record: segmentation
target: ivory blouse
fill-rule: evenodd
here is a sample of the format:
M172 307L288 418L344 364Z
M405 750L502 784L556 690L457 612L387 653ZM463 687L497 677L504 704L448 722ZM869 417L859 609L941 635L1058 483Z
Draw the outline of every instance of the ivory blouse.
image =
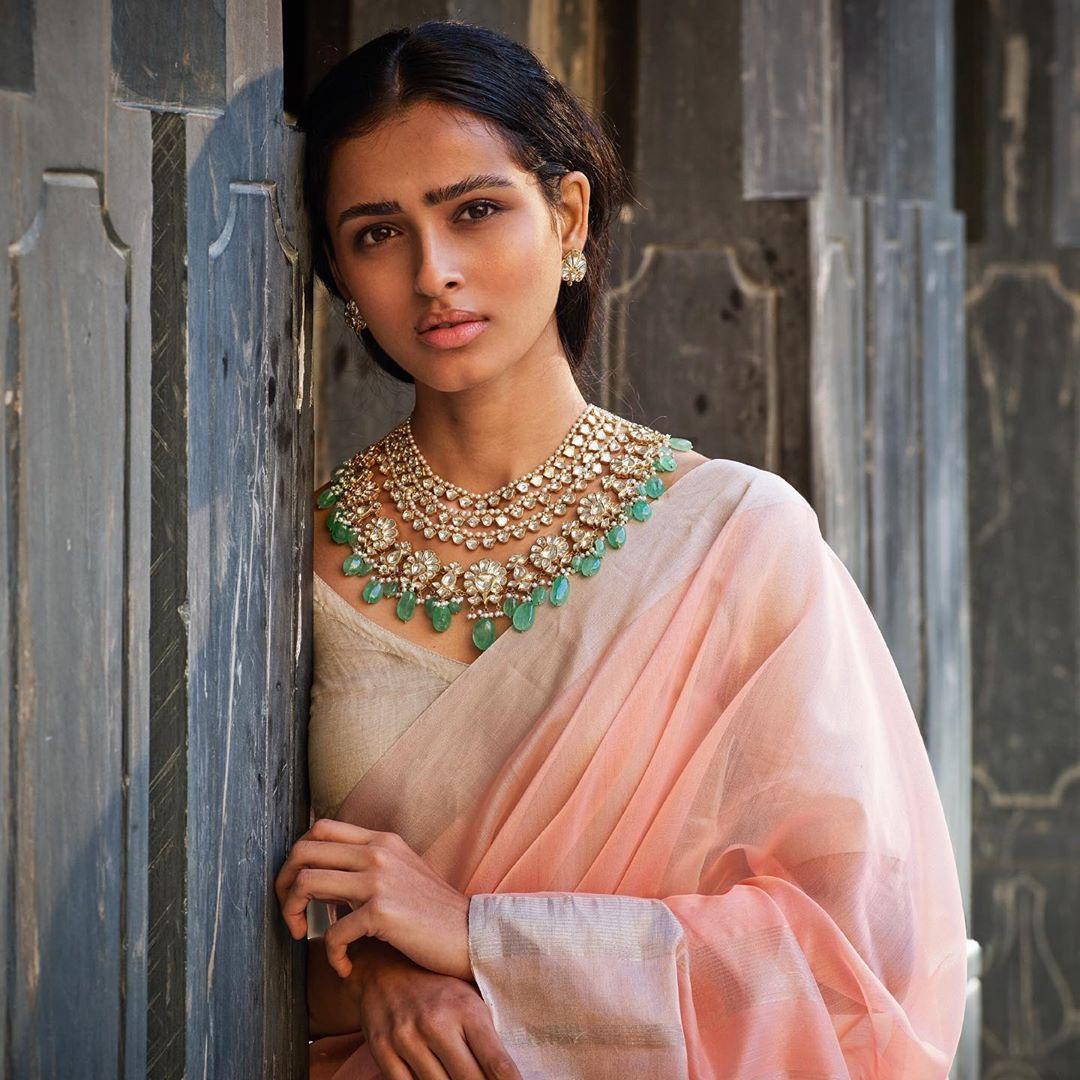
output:
M402 638L358 612L316 573L313 580L313 664L308 733L308 764L311 804L314 817L332 817L357 781L407 727L469 665Z

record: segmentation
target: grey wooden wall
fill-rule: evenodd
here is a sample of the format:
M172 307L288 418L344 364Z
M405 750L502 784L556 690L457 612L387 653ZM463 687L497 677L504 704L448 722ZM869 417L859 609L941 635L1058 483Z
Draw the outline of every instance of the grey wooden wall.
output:
M0 925L3 1075L7 1077L299 1077L305 1072L302 946L291 942L278 914L272 876L308 819L304 733L307 685L309 510L312 485L311 308L298 179L300 141L283 117L280 4L8 0L0 9L0 154L4 166L0 219L9 250L0 270L3 370L0 547L0 800L7 824L0 834Z
M985 947L983 1049L988 1075L1072 1078L1080 1075L1080 918L1080 545L1080 2L1030 3L959 4L956 28L973 47L961 55L958 199L969 220L966 293L974 693L973 928Z

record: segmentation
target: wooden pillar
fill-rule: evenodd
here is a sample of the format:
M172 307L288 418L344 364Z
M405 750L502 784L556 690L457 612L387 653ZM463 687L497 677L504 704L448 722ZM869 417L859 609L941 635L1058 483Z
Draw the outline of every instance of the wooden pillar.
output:
M2 267L3 425L0 537L0 794L8 823L0 841L5 1076L302 1076L305 1069L302 946L292 943L278 914L272 876L307 819L303 730L308 672L306 579L312 473L307 261L299 201L299 138L282 121L280 5L186 4L25 0L0 39L0 147L8 190L0 208L9 254Z
M973 772L974 868L972 920L986 951L982 1039L987 1075L1080 1076L1080 1030L1072 1023L1080 990L1078 839L1080 835L1080 367L1080 2L1026 4L1012 0L991 4L964 1L957 11L957 34L965 43L959 80L958 199L969 220L966 293L974 706Z

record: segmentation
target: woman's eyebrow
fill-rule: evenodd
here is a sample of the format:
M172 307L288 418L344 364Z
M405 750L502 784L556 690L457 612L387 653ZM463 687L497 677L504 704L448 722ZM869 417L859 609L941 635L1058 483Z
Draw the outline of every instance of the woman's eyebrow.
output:
M473 190L490 187L513 187L515 182L509 177L497 174L481 174L467 177L451 184L427 192L422 196L424 204L432 206L455 199ZM358 203L344 210L339 216L337 223L337 229L354 217L397 214L403 212L401 205L395 200L378 200L371 202Z

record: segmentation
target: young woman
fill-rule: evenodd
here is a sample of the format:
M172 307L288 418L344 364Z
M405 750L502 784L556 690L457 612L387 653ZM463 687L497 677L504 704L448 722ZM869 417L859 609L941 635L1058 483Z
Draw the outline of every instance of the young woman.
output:
M804 498L779 476L734 460L704 458L672 433L632 422L585 401L575 381L602 293L610 223L627 190L608 136L528 50L487 29L439 20L382 35L339 63L306 104L306 192L316 235L315 266L378 365L416 386L412 414L341 465L315 499L315 671L310 722L310 777L316 824L295 844L275 883L285 920L296 938L308 934L307 904L322 900L338 917L310 947L311 1076L338 1080L512 1077L641 1078L788 1076L945 1077L958 1041L965 1000L965 925L956 867L930 764L900 678L872 615Z

